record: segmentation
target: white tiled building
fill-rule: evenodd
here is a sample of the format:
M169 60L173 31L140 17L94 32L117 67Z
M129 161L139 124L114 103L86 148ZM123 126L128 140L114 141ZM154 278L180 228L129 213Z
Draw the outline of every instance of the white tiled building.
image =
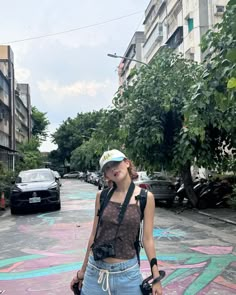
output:
M118 67L119 80L119 84L123 86L123 83L130 83L133 77L132 72L132 70L136 68L138 69L141 65L138 61L142 61L143 57L143 46L145 39L144 32L141 32L137 31L133 36L130 42L124 55L124 57L121 61ZM130 59L134 59L135 60L130 60Z
M173 48L178 52L182 52L186 58L189 58L199 62L202 61L203 57L199 46L201 38L207 30L221 20L227 4L228 0L151 0L145 12L144 26L145 26L144 32L146 40L143 46L143 61L148 64L162 46L167 46Z

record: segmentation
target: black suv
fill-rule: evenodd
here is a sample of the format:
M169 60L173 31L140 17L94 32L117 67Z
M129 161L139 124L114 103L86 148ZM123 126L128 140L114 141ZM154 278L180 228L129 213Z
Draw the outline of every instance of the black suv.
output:
M17 177L14 185L11 190L10 199L11 214L16 214L21 209L41 207L52 208L56 210L61 210L60 191L60 186L57 178L54 174L52 170L43 168L41 169L36 169L21 171Z

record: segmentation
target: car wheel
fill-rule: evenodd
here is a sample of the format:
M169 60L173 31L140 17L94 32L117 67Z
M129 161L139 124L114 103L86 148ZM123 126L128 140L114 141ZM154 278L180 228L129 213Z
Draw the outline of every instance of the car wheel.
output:
M59 204L54 205L54 209L57 210L61 210L61 203L57 203Z
M14 215L18 213L19 211L19 209L14 207L11 207L10 210L12 215Z

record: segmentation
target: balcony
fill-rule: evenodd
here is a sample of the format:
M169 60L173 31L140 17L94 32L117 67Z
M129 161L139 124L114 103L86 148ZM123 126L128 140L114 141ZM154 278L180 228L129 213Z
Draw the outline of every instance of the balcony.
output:
M179 26L174 32L168 39L166 42L166 43L168 46L169 47L175 49L183 42L183 26Z
M163 24L161 23L157 23L157 24L154 28L150 34L148 38L144 44L143 49L144 56L146 57L151 54L150 53L155 47L163 38Z
M159 13L159 12L163 7L165 3L166 5L167 0L160 0L157 6L157 13Z

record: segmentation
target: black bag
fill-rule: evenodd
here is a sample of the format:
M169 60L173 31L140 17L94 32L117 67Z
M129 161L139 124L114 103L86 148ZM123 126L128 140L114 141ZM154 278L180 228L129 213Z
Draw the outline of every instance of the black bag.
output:
M73 285L73 289L74 295L80 295L81 293L82 288L80 289L78 288L79 284L79 282L78 282Z
M140 286L141 291L143 295L148 295L152 294L152 282L150 282L153 278L154 277L151 276L147 277L147 278L143 280L142 284ZM160 276L157 280L156 282L159 281L165 277L165 271L160 270L159 272Z

